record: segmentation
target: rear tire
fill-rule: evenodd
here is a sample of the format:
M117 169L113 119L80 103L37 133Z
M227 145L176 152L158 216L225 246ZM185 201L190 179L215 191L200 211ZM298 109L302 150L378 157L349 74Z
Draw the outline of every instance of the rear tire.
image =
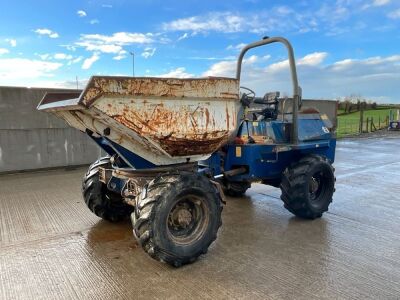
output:
M188 172L162 174L149 183L144 189L141 195L137 197L135 211L131 216L134 235L142 247L153 259L170 264L176 267L193 262L202 254L206 253L209 246L216 239L218 230L222 223L221 219L222 203L220 195L217 189L204 175Z
M293 164L284 171L280 187L282 192L281 199L283 200L285 208L298 217L309 219L313 219L321 217L324 212L328 211L329 206L332 201L332 197L335 190L334 186L335 184L334 169L327 158L316 155L311 155L301 159L297 162Z
M83 178L82 187L83 198L88 207L94 214L103 219L112 222L117 222L128 218L128 217L133 210L133 207L125 203L121 195L112 192L108 190L106 185L99 180L99 167L111 168L110 157L103 157L98 160L89 166L88 170Z

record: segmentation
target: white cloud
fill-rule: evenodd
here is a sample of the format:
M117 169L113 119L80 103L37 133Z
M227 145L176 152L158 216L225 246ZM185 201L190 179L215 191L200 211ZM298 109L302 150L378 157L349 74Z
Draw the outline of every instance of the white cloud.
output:
M188 38L189 34L188 36L188 33L184 33L184 34L179 37L178 37L177 41L180 41L185 39Z
M329 53L323 52L315 52L305 56L298 60L297 65L304 65L315 66L320 64L324 61L328 54Z
M68 64L69 66L73 64L75 64L81 61L83 58L84 57L80 56L69 60Z
M40 57L41 60L54 60L52 59L59 60L68 60L70 61L74 59L74 58L71 54L61 53L50 54L48 53L41 54L35 53L36 56Z
M327 56L329 54L325 52L315 52L310 54L309 54L297 60L296 65L299 66L316 66L321 64ZM274 63L270 64L266 69L270 72L279 72L283 70L289 70L289 63L288 59Z
M267 67L266 69L271 72L279 72L279 71L287 69L289 66L289 62L288 60L284 60L272 64Z
M77 13L78 16L81 17L86 17L87 15L87 13L83 10L78 10Z
M40 28L33 31L39 35L46 36L47 36L51 38L57 38L59 37L58 33L55 32L49 29L45 28Z
M236 45L230 45L225 49L230 50L239 50L243 49L246 45L245 43L240 43Z
M6 54L9 53L9 50L5 48L0 48L0 55Z
M63 53L57 53L53 55L54 59L63 60L68 60L72 59L72 55L70 55Z
M220 12L211 12L207 14L178 19L168 22L162 24L162 28L166 31L185 31L194 34L212 32L232 33L243 32L248 32L262 34L273 32L286 32L291 31L295 32L306 31L315 31L319 26L319 20L324 21L315 17L315 9L309 10L296 11L283 6L278 6L270 9L254 12L243 12L241 13L228 11ZM286 22L281 21L283 18L287 20Z
M325 52L315 52L298 59L297 68L299 82L303 89L303 94L304 98L316 98L335 99L340 96L348 95L354 93L360 94L368 99L385 99L386 102L400 102L399 95L398 82L400 82L400 54L384 57L377 56L364 59L356 59L348 58L329 64L324 63L327 53ZM284 94L291 95L292 88L290 78L288 61L284 60L270 64L266 68L260 65L260 58L247 59L242 69L241 85L247 86L255 90L259 95L263 95L266 91L279 90ZM236 65L234 61L223 61L212 65L207 71L203 73L203 76L218 76L235 77Z
M246 20L242 17L238 15L234 14L230 12L215 12L209 14L205 16L195 16L187 18L178 19L168 23L163 23L163 29L169 31L182 31L205 32L209 31L230 32L238 32L243 31L243 26Z
M244 64L248 63L252 64L258 61L259 61L259 57L256 55L253 55L249 56L250 57L244 59L243 62Z
M234 61L222 61L212 65L207 71L202 74L202 76L228 77L233 77L236 71L236 62Z
M101 6L104 8L111 8L114 7L110 4L102 4Z
M207 71L202 74L202 76L223 77L235 77L236 73L237 63L236 59L234 60L227 60L221 61L212 65ZM251 55L243 60L243 68L242 72L250 66L253 66L255 63L264 61L269 59L270 58L269 54L261 58L255 55Z
M148 34L139 33L121 32L117 32L110 36L106 35L96 34L85 34L81 35L81 40L87 40L100 42L105 43L114 43L118 45L124 45L137 43L138 44L144 44L153 42L153 34L147 33Z
M153 56L156 50L156 48L146 47L148 48L145 48L143 52L142 51L141 56L145 58L146 59Z
M346 59L335 62L331 67L333 71L359 72L361 67L367 69L374 68L376 72L377 70L384 71L384 65L385 67L389 64L393 64L396 68L396 65L400 70L400 55L394 55L387 57L382 57L380 56L372 57L360 60L361 59ZM393 68L388 68L389 70Z
M21 79L29 79L43 77L50 77L53 75L51 72L55 71L63 65L60 63L50 62L46 62L38 60L31 60L23 58L10 58L8 59L0 59L0 78L2 83L10 82L10 80Z
M320 21L327 25L329 30L336 29L337 25L349 19L351 13L356 10L349 5L345 5L348 3L345 1L336 1L335 3L321 2L323 3L320 8L316 10L315 15ZM318 20L314 20L314 24L318 24ZM351 3L351 1L348 2Z
M90 68L91 68L92 64L98 60L100 59L100 57L98 53L93 53L93 55L89 58L85 59L82 65L82 69L86 70Z
M121 55L119 54L115 56L112 58L115 60L121 60L126 58L126 55Z
M373 6L383 6L388 4L392 1L390 0L373 0L372 3Z
M113 44L101 44L89 41L84 41L86 42L77 42L76 45L84 47L88 51L97 51L105 53L118 53L122 50L122 46L117 45Z
M276 8L276 10L278 14L283 16L288 15L294 11L290 8L286 6L280 6Z
M126 58L127 51L123 50L122 50L117 54L119 55L114 56L113 59L116 60L121 60L125 58Z
M80 62L83 58L84 57L80 56L72 60L72 63L76 63Z
M82 34L79 41L75 43L77 46L84 47L88 51L94 51L98 52L118 54L123 50L123 46L135 44L146 44L154 42L154 35L150 33L145 34L141 33L118 32L111 35L93 34Z
M5 41L9 43L11 47L16 47L17 46L17 42L16 39L5 39Z
M46 53L47 54L39 54L35 53L35 55L39 56L42 60L46 60L51 58L51 55Z
M61 47L65 48L70 51L76 51L76 47L72 45L58 45Z
M354 24L352 23L360 20L360 8L365 0L338 0L334 1L319 1L317 5L312 5L306 1L302 1L301 9L292 9L287 6L273 6L268 9L253 11L242 12L232 11L216 11L201 15L195 15L184 18L176 19L162 24L162 28L166 31L172 31L185 32L194 34L214 32L231 33L246 32L255 33L261 36L272 32L278 34L318 32L323 32L328 35L338 35L354 31ZM389 0L375 0L374 5L384 5ZM356 30L365 30L365 28L356 28ZM234 49L234 45L229 49Z
M393 11L388 14L388 17L392 19L400 19L400 8L398 9Z
M373 0L362 6L363 11L364 10L373 7L379 7L387 5L392 1L390 0Z
M93 19L88 22L92 25L100 23L98 19Z
M271 57L271 55L266 55L262 57L262 60L269 60Z
M170 72L158 75L156 75L156 77L169 78L190 78L194 77L194 74L188 73L187 73L185 68L183 67L179 67L175 69L170 71Z

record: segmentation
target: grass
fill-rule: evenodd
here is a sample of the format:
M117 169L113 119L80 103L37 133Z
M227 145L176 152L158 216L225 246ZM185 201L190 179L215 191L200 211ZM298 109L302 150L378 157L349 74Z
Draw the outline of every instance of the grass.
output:
M389 109L385 108L387 109L382 109L368 110L364 111L364 119L373 117L374 121L377 121L379 118L384 119L389 115L391 109ZM360 112L358 111L359 112L348 113L350 114L342 115L338 116L338 119L345 120L355 119L359 120L360 118Z
M340 137L351 134L355 134L359 132L360 112L354 112L352 113L338 116L338 121L337 136ZM379 123L379 118L381 122L381 128L386 127L386 119L389 115L391 109L383 107L378 107L377 109L364 111L364 126L366 126L367 118L373 118L374 124L378 129ZM392 111L396 113L395 109ZM364 131L366 128L364 127Z

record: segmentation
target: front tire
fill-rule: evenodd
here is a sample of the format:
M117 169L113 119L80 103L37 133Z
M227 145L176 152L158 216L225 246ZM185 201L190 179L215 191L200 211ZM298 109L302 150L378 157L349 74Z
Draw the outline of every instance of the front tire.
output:
M135 211L131 216L135 236L142 247L152 258L172 265L176 267L193 262L202 254L206 253L209 246L216 239L218 230L222 223L221 219L222 203L220 195L217 189L204 175L188 172L179 172L160 175L148 184L144 189L141 196L137 197Z
M111 168L110 157L102 157L91 165L89 167L83 178L82 187L82 192L84 200L87 206L94 214L103 219L112 222L118 222L128 218L133 209L133 207L125 203L121 195L112 192L108 190L106 185L99 180L99 167Z
M284 171L280 187L282 192L281 197L284 203L285 208L298 217L309 219L313 219L321 217L324 212L328 211L329 206L332 201L332 197L335 190L334 186L335 184L334 169L327 158L316 155L310 155L301 159L297 162L293 164Z

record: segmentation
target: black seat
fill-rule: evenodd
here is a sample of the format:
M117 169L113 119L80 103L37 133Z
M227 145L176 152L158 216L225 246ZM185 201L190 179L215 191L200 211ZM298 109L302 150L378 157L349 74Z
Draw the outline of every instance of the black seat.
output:
M264 104L264 109L258 114L261 114L265 119L270 120L276 120L278 116L279 100L280 92L270 92L265 94L263 98L259 99L257 99L253 102L260 104Z

